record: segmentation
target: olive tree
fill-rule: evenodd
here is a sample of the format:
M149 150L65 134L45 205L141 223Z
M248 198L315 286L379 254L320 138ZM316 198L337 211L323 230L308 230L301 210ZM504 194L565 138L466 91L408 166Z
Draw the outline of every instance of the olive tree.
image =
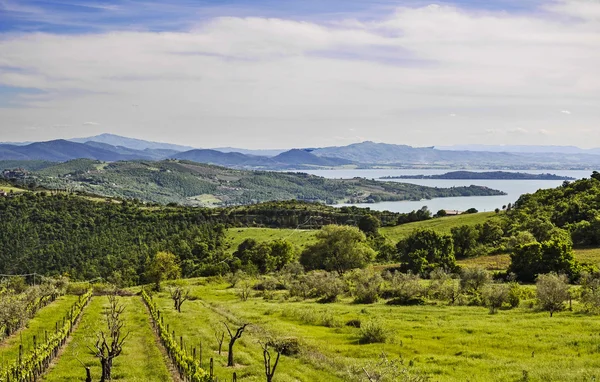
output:
M554 312L564 309L564 303L569 299L569 289L568 278L564 275L558 275L554 273L539 275L536 284L536 292L538 301L543 309L549 311L551 318Z

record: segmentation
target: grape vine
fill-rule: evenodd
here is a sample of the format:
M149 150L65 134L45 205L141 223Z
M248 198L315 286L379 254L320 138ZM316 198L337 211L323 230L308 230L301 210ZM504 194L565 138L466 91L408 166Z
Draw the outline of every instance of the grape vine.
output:
M74 325L92 296L91 288L87 293L81 296L78 301L74 303L66 318L57 323L55 333L48 336L44 343L37 344L32 351L24 355L20 353L18 359L13 363L4 368L0 369L0 382L28 382L36 380L49 366L51 361L57 356L60 349L66 342L67 339L72 332Z
M142 290L142 297L150 312L154 326L162 342L173 362L185 379L190 382L210 382L214 380L211 375L201 368L198 360L188 354L179 344L176 340L169 332L162 319L156 305L152 300L152 297L147 294L145 290Z

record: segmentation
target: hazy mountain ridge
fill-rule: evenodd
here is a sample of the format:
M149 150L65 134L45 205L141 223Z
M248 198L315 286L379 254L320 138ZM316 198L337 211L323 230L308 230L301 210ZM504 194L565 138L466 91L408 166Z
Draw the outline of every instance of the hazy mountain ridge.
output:
M584 153L571 151L582 150L563 146L565 153L439 150L433 147L414 147L403 145L370 142L370 141L343 146L316 148L292 149L273 156L261 155L251 155L246 152L261 152L261 150L243 150L247 153L236 152L226 152L214 149L196 149L178 151L188 147L147 141L107 134L103 134L95 137L74 139L86 142L81 143L70 140L59 140L32 143L27 145L0 144L0 160L13 161L40 160L54 162L61 162L81 158L85 158L110 162L126 160L146 160L181 159L243 169L259 169L272 170L330 168L352 165L361 168L368 168L380 166L404 168L417 167L510 169L587 169L600 166L600 155L594 154L595 150L588 150ZM550 150L547 146L539 146L539 151ZM526 148L531 146L513 146ZM112 145L108 141L119 144Z

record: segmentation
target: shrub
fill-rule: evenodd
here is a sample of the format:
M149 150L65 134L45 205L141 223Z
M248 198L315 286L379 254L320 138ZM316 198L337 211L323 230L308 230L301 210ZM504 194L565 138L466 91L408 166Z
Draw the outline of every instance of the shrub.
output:
M353 319L348 321L344 324L347 326L357 328L361 328L361 320L359 319Z
M379 298L382 287L383 279L380 274L376 272L371 268L363 270L356 270L347 275L345 278L351 293L355 299L355 303L363 303L368 304L376 302Z
M568 280L565 275L558 275L554 273L549 273L551 274L539 275L536 284L536 292L538 300L542 308L550 312L550 317L552 317L554 312L564 309L564 303L569 297L569 289Z
M424 289L421 283L421 278L417 275L409 273L407 274L396 272L390 277L389 284L390 282L390 289L388 295L394 299L389 303L400 305L417 305L423 302L422 296L423 298Z
M462 270L460 274L460 285L462 290L468 293L474 294L481 291L484 286L490 281L490 275L485 269L478 267L475 268L467 268Z
M519 306L521 298L523 294L521 286L516 282L510 282L509 285L509 289L508 294L507 301L511 308L515 308Z
M509 291L509 287L505 284L491 284L484 287L482 291L482 295L485 306L489 308L491 315L495 313L497 309L501 308L504 303L508 300Z
M315 271L307 274L304 280L307 284L310 291L309 293L311 297L319 298L318 302L323 303L328 303L337 301L339 295L345 292L346 288L345 284L339 278L335 273L333 273L322 271Z
M291 356L299 354L301 349L300 343L297 337L285 337L284 338L270 339L267 343L267 345L273 347L276 351L281 353L283 355L287 356Z
M377 321L369 321L361 327L360 338L359 342L363 344L378 343L385 343L388 337L387 331L381 323Z
M580 281L581 287L581 301L583 304L586 311L591 313L600 314L600 276L598 273L594 273L582 272Z

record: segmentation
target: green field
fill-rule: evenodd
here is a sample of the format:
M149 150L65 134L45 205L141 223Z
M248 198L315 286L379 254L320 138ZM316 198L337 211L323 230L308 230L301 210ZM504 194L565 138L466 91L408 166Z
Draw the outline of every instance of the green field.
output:
M449 234L452 228L463 225L471 225L482 224L488 219L496 215L494 212L481 212L483 213L470 214L466 214L455 216L450 216L400 225L392 227L384 227L380 228L380 232L387 237L395 241L398 241L407 236L416 229L425 228L433 229L441 233L447 233Z
M151 328L147 309L139 296L118 298L125 307L123 317L125 322L124 333L130 332L124 345L122 354L114 360L113 373L113 379L121 381L167 381L172 380L163 356L156 343L155 336ZM80 381L85 380L85 370L80 361L91 368L93 380L99 380L101 372L99 359L95 358L91 353L87 346L93 347L97 331L105 329L106 324L103 314L103 309L108 306L108 298L100 296L93 298L89 305L85 309L79 324L62 354L44 377L44 381Z
M8 193L13 192L24 192L24 190L16 187L4 185L0 185L0 191L3 191Z
M13 362L18 358L19 350L19 345L22 344L24 353L30 351L33 347L33 338L35 335L39 343L44 342L45 332L52 333L55 331L55 324L67 315L71 307L77 300L77 296L68 295L59 297L53 302L39 310L33 319L28 321L25 328L4 340L0 344L0 360Z
M200 300L186 302L180 314L174 312L167 294L163 293L156 298L167 322L186 343L197 347L203 342L204 364L210 356L215 358L215 374L221 378L230 378L233 370L245 381L264 381L262 355L258 342L266 338L265 331L276 336L297 337L301 343L301 353L297 356L283 356L274 380L281 381L359 381L363 376L362 367L368 368L377 363L383 351L389 359L398 360L410 376L428 376L433 381L587 381L600 378L600 324L595 316L566 311L561 312L550 318L546 312L539 312L522 302L521 307L491 315L484 307L450 306L440 303L409 307L391 306L380 303L369 305L355 304L347 300L337 303L324 305L309 301L286 301L279 299L267 301L256 295L243 303L225 283L204 284L203 280L190 281L194 295ZM237 365L234 369L224 368L226 355L217 356L213 330L223 328L221 321L251 323L250 327L236 346L235 351ZM390 334L386 343L363 345L358 344L360 330L343 324L352 319L359 319L363 323L373 320L380 322ZM332 316L333 328L311 324L305 317L320 316Z
M245 239L252 238L258 241L271 241L279 239L285 239L297 246L300 250L310 244L314 243L316 230L272 229L274 228L232 228L227 230L227 244L229 250L232 254ZM416 229L423 228L430 228L443 233L450 233L451 228L462 225L473 225L480 224L496 214L493 212L483 212L485 213L470 214L431 219L431 220L409 223L393 227L383 227L379 229L381 233L395 242L405 237Z
M287 240L301 250L306 246L315 242L315 238L316 230L273 229L271 228L232 228L227 230L226 240L229 253L233 253L242 242L247 239L254 239L260 242L263 241L273 241L279 239Z

